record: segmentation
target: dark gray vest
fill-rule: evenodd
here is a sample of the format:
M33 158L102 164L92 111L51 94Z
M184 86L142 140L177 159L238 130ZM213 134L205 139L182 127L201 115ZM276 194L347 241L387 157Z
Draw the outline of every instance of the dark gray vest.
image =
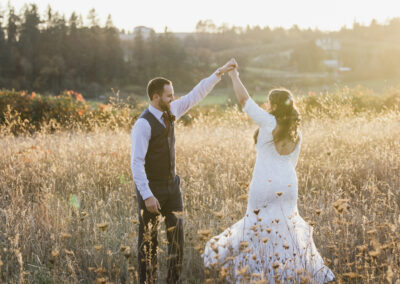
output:
M156 117L147 108L139 117L147 120L151 127L151 139L150 137L147 153L145 159L145 171L149 181L167 181L175 177L175 145L174 122L170 121L170 125L168 134L166 134L166 129Z

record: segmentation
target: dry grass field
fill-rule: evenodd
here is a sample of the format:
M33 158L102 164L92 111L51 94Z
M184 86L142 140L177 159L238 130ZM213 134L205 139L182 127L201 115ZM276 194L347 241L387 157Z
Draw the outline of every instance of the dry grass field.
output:
M15 283L135 283L137 278L137 243L138 219L136 199L130 168L130 135L126 129L109 130L100 127L91 132L79 131L60 131L50 134L43 130L32 136L15 136L7 134L7 129L3 128L0 141L0 282ZM330 115L309 115L302 122L303 142L298 165L299 191L298 207L301 216L314 227L314 239L319 252L337 277L337 283L400 283L400 111L348 113L345 105L332 107ZM181 176L184 200L185 240L184 266L182 278L185 283L217 282L214 274L207 275L204 271L200 254L208 236L199 234L198 230L211 230L210 236L217 234L243 217L247 203L246 197L256 156L252 136L256 126L239 110L231 108L222 113L201 114L189 125L177 124L177 173ZM162 284L166 274L166 237L163 223L160 231L159 280Z

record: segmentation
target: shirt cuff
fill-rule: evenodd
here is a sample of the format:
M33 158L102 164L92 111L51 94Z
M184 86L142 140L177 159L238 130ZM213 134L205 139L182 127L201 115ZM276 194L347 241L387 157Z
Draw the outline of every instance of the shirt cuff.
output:
M146 189L145 189L141 191L139 191L140 194L143 200L146 200L148 198L153 196L153 195L150 189L148 188Z
M215 72L210 76L209 77L210 81L214 84L220 81L221 81L222 77L221 79L222 75L220 78Z

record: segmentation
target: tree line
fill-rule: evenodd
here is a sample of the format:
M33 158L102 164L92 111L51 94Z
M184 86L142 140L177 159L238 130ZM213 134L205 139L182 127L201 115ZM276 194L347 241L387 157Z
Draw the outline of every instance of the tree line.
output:
M120 36L124 31L117 30L110 15L102 27L94 9L90 11L85 25L81 15L72 12L68 19L49 6L44 16L40 15L35 4L26 5L19 14L10 4L6 12L0 12L0 88L33 91L55 94L67 89L71 89L81 92L87 97L95 97L108 91L112 88L132 93L142 94L148 80L156 76L165 76L183 89L192 87L200 79L209 74L230 57L235 56L242 67L250 67L285 70L300 72L325 72L327 67L322 64L325 59L337 59L341 65L351 67L351 79L378 77L388 78L400 75L400 18L395 18L384 24L379 24L374 20L368 25L361 25L355 22L351 28L343 27L340 31L324 32L314 29L301 29L295 25L290 29L263 27L239 27L223 25L217 27L211 20L199 21L195 33L179 36L166 29L163 33L155 33L153 29L146 35L137 30L132 40L122 40ZM340 42L340 49L330 50L316 44L316 39L327 37ZM257 80L266 79L260 76Z

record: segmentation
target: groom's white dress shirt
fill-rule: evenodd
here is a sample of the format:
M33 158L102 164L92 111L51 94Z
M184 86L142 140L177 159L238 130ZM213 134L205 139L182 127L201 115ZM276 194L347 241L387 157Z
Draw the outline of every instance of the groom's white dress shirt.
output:
M153 195L149 187L148 180L145 171L145 159L148 148L149 141L151 137L151 127L147 120L143 118L139 118L135 123L132 129L131 136L132 143L131 150L131 168L134 181L144 201L145 200ZM172 102L170 106L171 113L178 119L186 112L205 97L221 79L214 73L210 76L202 80L186 95ZM157 109L150 104L149 107L149 111L159 120L161 124L165 126L162 116L163 112Z

